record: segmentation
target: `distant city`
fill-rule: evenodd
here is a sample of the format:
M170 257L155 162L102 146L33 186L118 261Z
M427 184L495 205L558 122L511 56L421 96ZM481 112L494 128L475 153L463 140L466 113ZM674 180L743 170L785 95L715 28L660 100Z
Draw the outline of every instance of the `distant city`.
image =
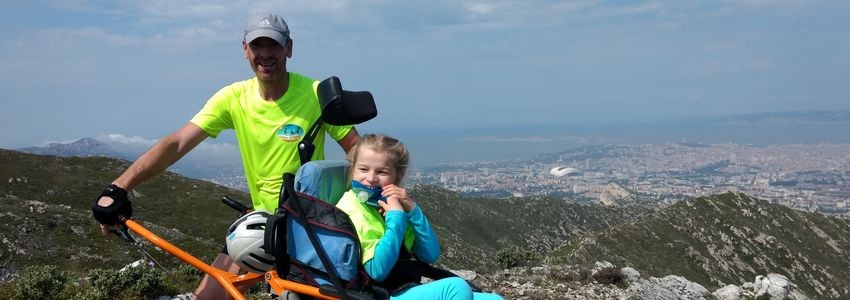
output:
M581 203L597 201L612 183L634 194L667 203L672 203L691 197L711 195L733 190L797 209L846 218L850 218L850 126L850 111L815 111L735 115L664 122L577 127L545 126L498 128L446 132L434 131L400 133L413 154L413 165L406 179L406 185L435 184L467 195L495 198L548 196ZM229 143L203 144L169 169L188 176L207 180L243 191L247 190L237 147ZM107 156L133 160L156 140L109 135L96 138L85 138L69 143L53 143L43 147L32 147L17 149L24 152L63 156ZM340 152L336 146L329 153Z
M531 158L454 163L410 170L406 185L425 184L437 185L470 196L495 198L548 196L576 202L595 202L609 184L614 183L636 194L651 197L668 204L692 197L712 195L728 191L738 191L774 203L801 210L850 219L850 144L799 144L758 146L734 144L667 143L663 144L590 146L561 152L543 154ZM244 175L206 179L237 189L246 190Z
M733 144L702 144L668 143L663 144L591 146L557 153L551 153L525 159L456 163L412 170L408 184L434 184L469 195L488 197L526 197L549 196L579 202L590 202L598 199L601 192L611 183L615 183L634 193L651 196L667 203L673 203L690 197L711 195L730 190L742 192L768 201L797 209L850 219L850 144L803 144L760 146Z

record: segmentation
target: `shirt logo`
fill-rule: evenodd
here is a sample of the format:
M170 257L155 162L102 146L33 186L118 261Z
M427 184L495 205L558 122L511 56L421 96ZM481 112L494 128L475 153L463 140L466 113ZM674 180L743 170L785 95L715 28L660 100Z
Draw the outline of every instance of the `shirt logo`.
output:
M301 140L301 139L304 134L304 130L300 126L293 124L287 124L281 126L276 132L277 136L284 141L290 142L297 141Z

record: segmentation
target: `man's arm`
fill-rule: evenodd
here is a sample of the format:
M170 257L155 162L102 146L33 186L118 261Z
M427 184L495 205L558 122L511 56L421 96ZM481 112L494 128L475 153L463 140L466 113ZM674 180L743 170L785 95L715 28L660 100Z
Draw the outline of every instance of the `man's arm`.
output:
M341 147L345 152L347 154L356 143L360 136L356 129L357 128L352 127L348 134L341 139L337 141Z
M203 130L189 121L186 125L161 140L150 149L139 157L124 173L115 180L112 183L129 191L146 180L164 171L170 166L203 141L208 135Z
M116 179L112 183L127 191L131 190L146 180L162 172L169 166L178 160L200 143L209 135L195 124L189 122L180 129L164 138L143 154L121 175ZM108 207L116 201L111 196L102 196L97 200L97 205L101 207ZM109 233L109 227L114 224L101 224L101 230L105 235ZM95 216L97 219L97 212Z

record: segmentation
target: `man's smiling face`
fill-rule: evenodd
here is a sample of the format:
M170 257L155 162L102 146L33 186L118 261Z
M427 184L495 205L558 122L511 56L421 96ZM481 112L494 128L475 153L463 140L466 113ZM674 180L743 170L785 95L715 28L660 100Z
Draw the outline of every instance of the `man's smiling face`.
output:
M243 42L243 47L246 59L248 60L258 80L269 82L273 82L284 78L283 74L286 74L286 62L287 58L291 57L291 40L287 40L286 45L282 45L273 39L266 37L259 37L249 43Z

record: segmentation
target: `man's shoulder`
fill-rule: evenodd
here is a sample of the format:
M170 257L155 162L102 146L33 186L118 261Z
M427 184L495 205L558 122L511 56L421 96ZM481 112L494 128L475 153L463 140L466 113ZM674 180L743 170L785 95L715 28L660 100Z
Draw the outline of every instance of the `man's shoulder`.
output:
M228 103L235 100L240 99L252 86L256 86L255 82L256 82L255 78L234 82L219 89L208 101L208 103Z
M294 72L290 72L290 88L296 89L313 90L313 86L316 80L310 77Z
M284 96L290 101L295 100L302 103L311 103L309 104L319 103L315 101L316 97L316 92L315 88L318 82L311 78L294 72L290 72L288 89Z
M219 91L213 97L213 99L228 99L237 98L241 95L246 93L250 89L255 88L257 85L255 76L254 78L244 80L231 83L219 89Z
M304 75L299 73L293 72L289 72L290 75L293 81L302 82L309 82L311 83L315 81L315 79Z
M252 77L252 78L240 81L237 81L230 84L224 87L223 89L227 89L235 91L243 91L257 85L257 81L256 77Z

